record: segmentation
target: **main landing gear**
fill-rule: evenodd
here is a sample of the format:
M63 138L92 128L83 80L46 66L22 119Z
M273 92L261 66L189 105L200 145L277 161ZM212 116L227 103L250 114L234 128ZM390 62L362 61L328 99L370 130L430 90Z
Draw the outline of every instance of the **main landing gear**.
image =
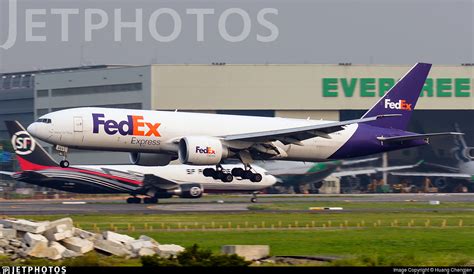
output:
M263 178L261 174L252 172L251 169L252 169L250 165L246 165L245 168L246 169L238 168L233 168L231 173L232 173L233 176L240 177L243 179L248 179L253 182L258 182L262 181L262 177Z
M142 201L142 199L138 197L135 196L127 198L126 202L129 204L140 204ZM147 197L143 198L143 203L146 204L154 204L158 203L158 199L155 197Z
M69 167L70 164L68 160L67 161L67 156L68 148L63 146L58 145L57 144L55 148L59 153L59 155L63 157L63 160L60 161L60 166L64 168L65 168Z
M206 177L211 177L215 179L215 180L219 179L224 182L232 182L233 180L233 175L229 173L225 172L221 165L217 165L216 168L217 169L209 168L205 168L203 171L203 175Z
M216 165L216 169L210 168L205 168L203 171L203 175L206 177L211 177L217 180L218 178L224 182L231 182L233 179L233 177L239 177L243 179L247 179L253 182L260 182L263 178L261 174L252 172L250 165L245 165L245 169L241 168L233 168L230 174L224 171L221 165Z

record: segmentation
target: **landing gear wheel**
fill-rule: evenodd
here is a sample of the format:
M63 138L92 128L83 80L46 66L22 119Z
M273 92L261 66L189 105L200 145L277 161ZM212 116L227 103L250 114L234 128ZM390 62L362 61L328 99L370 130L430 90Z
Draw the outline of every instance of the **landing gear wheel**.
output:
M206 177L213 177L216 172L217 171L212 168L205 168L203 171L203 175Z
M130 204L139 204L141 203L141 199L137 197L131 197L127 198L126 202Z
M224 182L231 182L233 181L233 177L232 174L227 173L223 173L221 174L220 175L220 179Z
M214 172L216 173L212 174L213 175L209 177L211 177L215 180L217 180L221 179L219 172Z
M253 178L254 173L253 172L249 170L245 170L242 175L242 178L245 179L249 179Z
M224 172L224 170L220 164L219 163L216 167L216 169L210 168L204 168L202 172L205 177L211 177L215 180L220 180L224 182L232 182L234 177L231 173Z
M242 176L244 173L244 169L240 168L233 168L231 172L232 175L238 177L242 177Z
M253 203L257 203L257 194L260 192L257 191L252 193L252 197L250 201Z
M60 162L60 166L63 168L65 168L69 167L70 164L68 160L61 160Z
M147 204L156 204L158 201L158 199L154 197L145 197L143 200L144 203Z
M253 174L253 175L251 179L252 182L261 182L262 180L262 175L258 173L257 173Z

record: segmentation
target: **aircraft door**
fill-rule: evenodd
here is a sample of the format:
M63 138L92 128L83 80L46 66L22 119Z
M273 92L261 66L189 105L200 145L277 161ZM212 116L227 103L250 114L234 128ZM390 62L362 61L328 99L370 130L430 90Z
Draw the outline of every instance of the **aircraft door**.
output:
M84 141L84 131L83 133L84 127L83 122L83 118L79 116L75 116L74 118L73 116L73 136L74 142L81 143L85 142Z
M75 117L73 118L74 120L74 132L82 132L83 130L83 121L82 117Z

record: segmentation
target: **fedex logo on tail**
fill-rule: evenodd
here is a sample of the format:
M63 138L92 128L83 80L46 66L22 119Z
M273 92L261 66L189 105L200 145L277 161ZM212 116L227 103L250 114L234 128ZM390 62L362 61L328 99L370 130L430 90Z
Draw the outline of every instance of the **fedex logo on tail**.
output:
M207 154L216 154L215 150L212 149L212 147L207 147L203 148L199 146L196 146L196 150L195 151L196 153Z
M162 124L158 123L151 123L143 121L143 116L127 115L127 120L120 121L118 122L114 120L108 120L104 119L105 115L103 114L96 113L92 114L93 122L93 133L99 133L101 125L105 133L109 135L114 135L118 133L123 136L131 135L136 136L152 136L159 137L161 136L157 128Z
M406 100L400 100L397 102L393 102L389 99L385 99L384 104L384 108L403 110L412 110L412 104L410 104L406 103Z

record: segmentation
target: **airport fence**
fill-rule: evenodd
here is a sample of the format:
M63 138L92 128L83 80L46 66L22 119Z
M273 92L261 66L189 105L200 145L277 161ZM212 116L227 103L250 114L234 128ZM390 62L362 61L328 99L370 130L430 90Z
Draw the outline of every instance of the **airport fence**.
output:
M361 220L356 222L347 220L334 221L330 220L322 222L320 221L292 221L290 222L281 220L272 222L251 222L247 221L235 222L225 222L221 221L215 222L163 222L141 223L112 223L108 224L98 223L92 223L82 224L76 222L76 227L96 232L109 231L122 232L148 232L171 231L214 231L265 230L308 230L313 229L318 230L341 229L395 228L420 229L424 228L443 229L469 227L474 227L472 220L456 219L393 219L391 220L383 220L369 221Z

